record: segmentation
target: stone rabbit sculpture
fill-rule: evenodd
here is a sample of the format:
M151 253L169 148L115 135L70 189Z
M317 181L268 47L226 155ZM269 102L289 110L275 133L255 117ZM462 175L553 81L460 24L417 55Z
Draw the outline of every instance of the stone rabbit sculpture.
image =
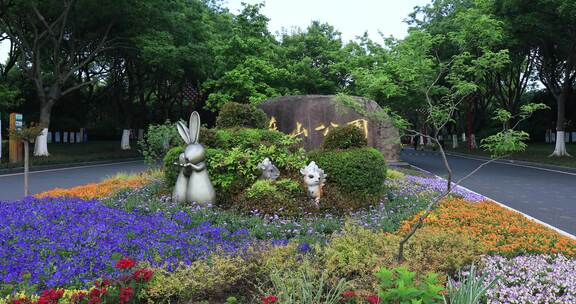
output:
M257 169L261 170L262 175L261 173L260 179L265 180L270 180L274 181L279 177L280 173L279 169L274 165L268 157L267 156L264 160L257 165Z
M174 163L181 167L175 186L173 193L173 201L181 203L190 203L195 202L202 205L214 204L216 197L215 191L210 180L206 165L204 147L198 143L200 127L200 116L196 111L191 114L188 128L183 121L176 122L177 128L180 135L187 145L184 152L180 154L178 163Z

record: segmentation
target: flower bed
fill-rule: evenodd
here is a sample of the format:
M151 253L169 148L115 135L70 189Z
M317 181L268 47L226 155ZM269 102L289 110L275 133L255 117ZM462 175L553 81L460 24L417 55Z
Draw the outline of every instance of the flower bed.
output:
M183 212L170 220L161 214L145 216L133 214L107 207L95 200L89 201L73 198L27 198L20 201L0 203L0 218L3 224L0 228L0 239L3 244L0 248L0 283L20 282L22 274L31 273L30 284L40 284L40 287L85 286L106 272L110 265L111 257L115 254L127 255L156 266L172 268L179 262L188 263L218 250L233 252L249 243L248 232L243 229L233 232L204 223L191 227L186 225L187 217Z
M485 265L484 269L487 274L486 281L498 278L496 284L488 293L488 303L492 304L501 303L576 303L576 260L567 258L561 255L556 256L542 255L534 255L530 256L521 256L510 259L499 256L485 257L483 261Z
M482 266L489 279L500 275L503 281L488 290L490 303L549 303L541 299L552 298L561 303L573 301L576 242L504 208L462 188L458 188L434 210L405 249L406 262L398 264L395 257L400 237L416 220L418 213L446 186L445 181L432 177L396 174L385 182L390 193L380 203L339 216L332 214L303 214L298 217L283 217L276 214L240 213L233 209L208 208L196 205L183 206L172 202L161 182L143 176L111 179L100 183L67 189L58 189L16 202L0 202L0 243L0 297L3 283L22 283L24 273L31 284L38 284L39 290L47 288L87 288L98 276L120 277L111 260L118 256L131 256L154 269L156 275L142 295L149 301L192 302L206 300L220 304L230 295L238 296L242 303L278 295L278 286L273 287L268 284L273 276L283 283L288 272L296 285L302 272L310 276L312 289L323 278L328 289L341 280L350 281L344 290L365 295L375 294L378 285L373 272L380 267L406 266L420 275L428 271L437 272L442 280L454 275L463 267L480 261L482 253L508 256L484 256ZM532 253L562 253L562 256L517 256ZM549 283L551 291L542 291ZM73 293L66 291L63 298ZM256 291L254 283L261 284Z
M128 188L136 188L141 186L148 182L148 179L142 176L135 176L137 177L123 178L111 178L99 183L92 183L67 189L57 188L44 192L34 195L38 198L49 197L74 197L88 200L93 199L99 199L107 197L121 189Z
M484 244L487 253L495 253L509 255L528 253L562 253L568 256L576 256L576 240L563 236L552 230L528 219L516 212L504 208L491 201L484 201L477 203L473 203L460 199L447 199L440 203L437 209L433 211L425 221L424 225L436 227L442 229L468 233ZM399 230L403 233L409 230L412 224L417 221L418 215L403 223Z

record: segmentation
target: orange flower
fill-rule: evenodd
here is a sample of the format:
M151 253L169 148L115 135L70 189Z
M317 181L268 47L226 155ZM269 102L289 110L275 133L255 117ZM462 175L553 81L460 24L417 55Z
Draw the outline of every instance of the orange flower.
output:
M57 188L34 195L38 198L47 197L75 197L88 200L89 199L99 199L107 197L122 189L139 187L146 183L147 179L142 176L138 176L125 179L117 178L111 178L99 183L92 183L79 186L68 189Z
M526 218L518 213L502 207L491 201L486 201L474 203L459 199L448 199L441 202L437 209L432 212L428 218L424 221L424 225L452 231L465 231L484 244L488 253L495 253L511 255L521 253L562 253L569 256L576 256L576 240L563 236L552 230ZM402 223L397 233L406 233L417 220L421 213L413 218Z

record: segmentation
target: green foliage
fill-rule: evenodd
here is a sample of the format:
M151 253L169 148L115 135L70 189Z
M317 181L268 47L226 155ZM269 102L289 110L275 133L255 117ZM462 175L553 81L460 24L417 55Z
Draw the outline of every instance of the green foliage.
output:
M387 172L387 178L390 179L400 179L404 177L405 175L405 174L399 171L391 169L388 169Z
M269 294L278 295L280 303L322 304L336 304L341 302L341 295L346 289L348 284L345 279L340 279L334 286L330 287L327 283L328 274L324 271L321 275L312 276L304 272L292 272L290 271L280 274L276 272L271 274L271 282L273 286Z
M367 146L367 141L362 130L356 126L352 125L348 125L344 126L340 126L330 131L324 139L322 146L323 149L330 150L338 149L361 148Z
M520 152L526 149L527 145L524 141L529 140L529 134L523 131L511 130L505 130L493 135L489 136L481 140L481 147L490 152L492 157L496 158L505 156L515 152Z
M246 292L252 289L250 282L258 277L259 270L258 261L253 258L244 258L237 256L231 256L219 254L215 254L206 259L195 261L189 265L182 265L175 270L171 272L161 268L154 269L154 275L148 286L144 291L143 298L153 303L184 303L196 301L206 300L216 296L221 298L219 303L224 302L228 295L232 295L239 290Z
M237 102L227 102L222 108L217 119L216 124L218 128L233 128L237 127L244 128L248 128L265 129L268 118L264 111L258 108L253 105L236 103Z
M478 261L482 251L481 245L469 235L458 232L448 232L424 227L414 235L405 248L405 262L398 264L396 256L399 245L400 236L379 232L374 232L358 226L347 224L341 233L333 237L324 249L325 269L337 277L345 277L351 281L354 286L361 288L368 288L378 285L372 274L382 267L391 267L404 266L421 275L430 272L455 275L461 268Z
M0 109L8 109L12 108L16 106L22 102L22 98L19 98L21 94L19 88L7 83L3 83L2 77L0 75ZM0 72L2 67L0 63Z
M310 159L315 161L325 172L328 176L327 182L337 185L343 192L351 193L374 194L384 193L387 165L383 156L378 150L371 148L354 148L356 149L325 151L315 151L310 154Z
M529 118L537 111L550 108L542 103L529 103L521 106L519 115L515 115L504 109L498 109L495 111L493 119L503 125L503 130L497 133L482 139L481 143L481 147L490 152L493 158L502 157L515 152L521 152L525 150L527 146L525 143L529 138L529 134L523 131L515 130L519 123ZM518 118L517 123L509 128L506 125L516 118Z
M10 136L12 136L18 139L29 142L34 142L34 141L41 133L43 129L42 127L35 125L28 126L30 127L25 126L21 129L18 130L14 129L10 129L9 132Z
M176 181L180 169L179 165L174 164L179 162L179 158L180 154L184 152L185 147L179 146L180 147L175 147L169 150L164 157L163 161L164 163L164 178L165 184L169 187L173 187Z
M497 283L498 279L497 277L486 283L487 273L480 275L477 272L477 267L473 264L468 272L465 274L461 271L458 275L457 282L450 279L448 282L447 295L448 300L447 303L452 304L471 304L484 303L485 301L486 292L490 289Z
M183 142L178 133L175 125L168 120L164 124L154 125L149 125L148 129L142 139L138 141L139 150L148 164L152 165L163 159L167 152L167 151L176 146L182 145Z
M297 216L302 214L303 205L308 205L304 188L299 182L291 179L281 179L276 181L264 180L257 180L253 185L246 189L243 195L239 199L238 207L246 212L252 212L256 210L263 214L287 216Z
M255 181L259 175L257 164L267 157L282 171L287 172L293 172L304 166L306 158L303 151L292 152L287 148L280 145L262 145L254 149L235 147L228 150L220 149L207 149L206 153L209 171L214 185L220 190L227 191L236 183L246 186Z
M441 303L443 298L441 294L442 290L444 289L438 280L438 275L434 273L429 273L425 276L417 280L415 272L410 272L406 267L400 267L390 270L383 267L376 273L376 277L380 280L379 290L379 296L384 303L414 304L419 303L424 304ZM420 284L416 283L420 280Z

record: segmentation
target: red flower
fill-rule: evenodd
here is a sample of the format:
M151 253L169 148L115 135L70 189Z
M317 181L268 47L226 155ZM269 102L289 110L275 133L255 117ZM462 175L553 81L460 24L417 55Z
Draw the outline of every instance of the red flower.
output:
M353 291L346 291L341 294L342 297L346 298L350 298L355 297L357 296L355 292Z
M51 290L46 290L42 292L38 301L36 302L39 304L49 304L58 303L59 299L63 296L64 292L64 290L60 290L50 289Z
M131 268L135 266L137 262L132 259L127 257L124 258L119 260L116 265L115 267L122 270Z
M152 270L147 269L143 268L145 269L140 269L136 271L132 274L132 279L138 281L142 281L146 282L148 281L152 278L153 272Z
M120 288L119 299L119 304L123 304L128 303L130 299L134 293L134 291L132 287L128 287L124 288Z
M372 295L366 297L366 301L367 301L372 304L379 304L380 302L380 298L378 296Z
M275 303L279 300L278 299L277 297L273 295L268 295L270 296L261 296L262 304L266 304Z
M86 297L87 296L85 292L80 292L72 294L71 301L71 303L79 303L85 299ZM92 304L91 302L90 304Z

